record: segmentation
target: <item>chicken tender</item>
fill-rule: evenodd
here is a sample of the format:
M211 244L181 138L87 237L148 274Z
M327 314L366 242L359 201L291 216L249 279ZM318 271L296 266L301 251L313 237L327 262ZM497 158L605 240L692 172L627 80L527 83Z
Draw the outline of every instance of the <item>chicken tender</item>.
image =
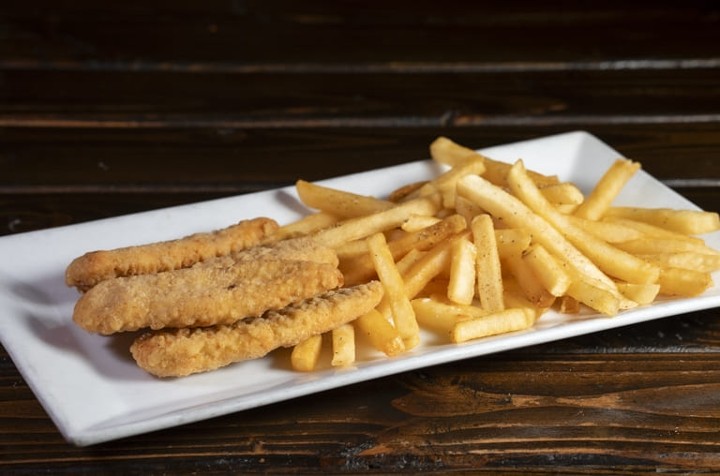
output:
M185 268L210 258L226 255L257 244L280 227L276 222L269 218L262 217L243 221L229 227L211 232L194 234L179 239L108 250L101 250L89 252L75 259L66 270L65 278L67 286L74 286L84 291L102 281L117 277L147 274Z
M73 320L81 327L91 332L107 334L144 328L158 329L166 327L191 327L230 324L245 317L258 315L269 309L279 309L289 304L343 285L343 275L334 265L307 261L296 261L261 259L238 262L228 267L200 266L153 274L124 277L102 281L82 295L75 305Z
M373 309L380 301L383 295L383 288L378 280L352 287L334 290L289 306L279 311L267 311L259 317L246 319L231 325L222 325L205 328L166 330L146 333L137 338L131 346L131 352L138 365L150 373L159 377L177 377L216 369L236 362L263 357L276 348L293 346L312 336L326 332L351 321Z
M194 265L200 267L208 266L215 267L227 267L239 262L263 259L303 261L310 261L338 266L339 261L336 251L332 248L321 244L310 237L300 237L298 238L291 238L269 244L255 246L223 256L207 260Z

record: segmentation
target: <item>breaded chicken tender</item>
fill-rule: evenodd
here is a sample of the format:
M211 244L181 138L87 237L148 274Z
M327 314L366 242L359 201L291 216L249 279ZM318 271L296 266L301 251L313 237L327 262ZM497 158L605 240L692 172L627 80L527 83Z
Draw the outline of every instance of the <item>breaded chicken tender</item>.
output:
M124 277L102 281L82 295L75 305L73 320L81 327L91 332L107 334L144 328L159 329L167 327L193 327L232 323L245 317L258 315L269 309L277 309L342 285L343 275L333 264L304 261L260 259L239 261L227 267L199 266L152 274Z
M236 362L263 357L276 348L293 346L312 336L326 332L353 320L377 306L383 295L383 288L378 280L352 287L334 290L275 311L268 311L257 317L243 320L231 325L221 325L205 328L166 330L146 333L137 338L131 346L131 353L140 367L157 377L177 377L216 369Z
M223 256L206 260L195 265L199 267L209 266L216 267L226 267L238 262L262 259L301 261L310 261L338 266L339 260L335 250L318 242L311 237L297 237L275 242L270 244L258 245Z
M104 280L119 277L155 273L189 267L207 259L230 254L257 244L280 227L278 223L269 218L262 217L243 221L229 227L211 232L194 234L179 239L108 250L101 250L89 252L73 260L66 270L65 278L67 286L73 286L84 291Z

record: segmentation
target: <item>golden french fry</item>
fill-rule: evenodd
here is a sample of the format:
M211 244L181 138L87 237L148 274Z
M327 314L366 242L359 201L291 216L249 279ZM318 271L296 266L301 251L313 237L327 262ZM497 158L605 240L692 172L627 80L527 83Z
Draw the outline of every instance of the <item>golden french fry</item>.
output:
M610 217L628 218L629 219L648 223L666 229L688 235L695 235L713 232L720 230L720 217L717 213L704 211L661 208L621 207L612 207L607 210L606 215Z
M540 190L544 197L552 204L557 207L559 205L571 205L578 206L584 202L584 196L577 186L568 182L561 182L561 183L546 185L540 188Z
M471 224L471 228L476 251L476 271L477 293L481 307L488 312L496 312L504 309L502 273L496 233L492 220L489 215L485 214L476 217Z
M498 254L501 259L511 255L519 255L529 248L532 238L530 234L527 230L518 228L508 228L506 229L496 229L495 232L496 243Z
M475 306L464 305L452 303L447 303L431 298L418 298L412 300L411 303L415 311L418 322L425 328L439 333L448 335L458 321L487 315L487 312Z
M435 216L419 215L413 215L401 225L401 229L404 231L412 233L412 232L416 232L429 227L443 220Z
M467 223L471 223L475 216L479 215L484 214L483 210L475 204L469 200L461 196L457 195L457 191L455 194L455 211L460 215L464 217Z
M373 347L389 356L393 356L398 355L405 351L405 345L396 328L382 315L377 310L373 310L355 319L354 324L358 331L368 339Z
M527 264L540 284L552 295L557 297L564 295L570 285L571 279L567 272L563 269L555 258L540 244L533 244L522 256L523 261Z
M672 267L677 268L690 269L702 272L712 272L720 270L720 255L699 253L695 252L676 252L672 253L662 253L642 255L637 256L644 260L655 264L661 267Z
M687 269L675 268L663 268L658 282L660 286L660 294L672 296L680 296L687 297L698 296L712 286L713 282L712 277L709 273Z
M458 193L476 203L511 228L525 228L537 242L542 244L558 259L609 289L616 290L614 282L606 275L588 258L584 255L548 222L528 208L524 203L499 187L480 177L474 176L466 176L458 182Z
M401 238L389 242L388 245L396 262L413 249L423 251L431 248L466 228L467 224L464 218L458 215L452 215L439 222L426 228L413 233L409 233ZM344 275L346 285L348 286L364 282L372 278L375 272L373 264L367 251L367 243L362 240L366 252L349 259L343 259L339 256L341 261L340 268Z
M551 306L556 299L542 284L537 278L532 268L519 255L511 255L504 259L503 263L515 280L529 301L535 306L539 308L547 308Z
M558 298L558 312L565 314L576 314L580 312L580 303L574 298L568 295L564 295Z
M480 156L473 156L454 166L434 179L428 182L415 191L408 195L409 198L421 197L439 192L443 197L443 203L446 208L454 208L455 204L455 187L458 180L464 176L472 174L481 175L485 170L484 159Z
M335 226L321 231L314 235L317 241L327 246L336 248L345 243L367 237L375 233L385 231L399 226L411 216L416 214L427 215L433 215L441 209L441 198L438 194L412 200L405 202L387 210L360 217L352 218L342 222Z
M331 361L331 366L342 367L349 366L355 362L355 336L353 324L345 324L331 330L333 355Z
M584 202L575 210L574 214L579 217L592 220L598 220L603 216L613 201L625 185L640 168L640 164L626 159L617 159L599 180Z
M456 143L448 138L442 136L435 139L430 145L430 155L436 162L453 167L460 165L468 158L475 157L479 154L473 150Z
M452 248L452 256L450 268L450 277L447 291L447 295L450 300L459 304L471 304L474 298L475 293L476 271L476 259L477 253L476 246L465 237L463 237L455 242Z
M539 307L532 303L525 295L523 291L515 279L511 277L503 278L503 297L505 308L512 308L523 309L526 313L531 321L534 322L548 309Z
M396 327L407 347L408 341L413 342L417 340L419 335L419 329L412 306L405 290L405 284L396 266L390 250L382 233L376 233L368 238L368 246L372 260L378 276L385 289L385 296L392 311L392 316Z
M614 241L616 242L642 238L654 238L673 239L703 244L704 240L700 237L684 234L669 230L647 223L635 220L625 218L609 216L606 215L599 223L605 223L613 225L620 226L637 231L641 235L632 237L628 232L628 237L618 236Z
M681 240L664 238L655 238L651 239L638 239L615 243L615 246L629 253L637 255L659 254L666 253L692 253L705 254L713 256L720 256L720 252L709 247L702 243L693 242L685 240Z
M323 212L319 212L305 216L298 220L280 227L272 236L282 239L299 236L309 235L318 231L334 225L338 222L338 218L329 214Z
M405 288L407 296L411 299L415 297L433 279L450 267L452 247L456 241L464 237L468 236L468 232L462 232L452 238L437 245L430 250L403 274L403 279L405 283Z
M455 167L460 165L466 161L473 158L482 158L485 166L484 178L494 184L501 186L506 186L505 179L511 164L494 160L484 156L476 151L460 145L445 137L438 137L430 146L431 157L437 162ZM559 183L559 181L556 176L548 176L535 172L530 172L533 179L539 186L553 185Z
M388 200L395 203L401 202L405 200L412 194L417 190L427 183L429 181L420 181L401 186L390 193L388 197Z
M588 259L604 273L623 281L637 283L651 283L657 281L660 271L658 267L642 260L612 245L577 227L564 215L556 211L544 198L526 173L522 161L517 161L511 169L507 178L509 187L520 200L553 226ZM615 289L613 284L609 289Z
M590 220L571 215L570 214L567 218L573 225L587 232L604 241L612 244L625 241L644 238L648 236L637 228L628 226L616 221L598 221Z
M391 202L372 197L357 194L324 186L314 183L301 180L296 181L296 190L301 201L308 207L319 210L342 219L358 217L380 212L394 207L396 205Z
M611 316L615 315L621 310L621 301L616 294L603 287L599 287L596 283L592 283L581 278L573 280L567 290L567 294L578 301L595 310L606 315Z
M315 335L294 346L291 355L291 365L294 370L308 372L314 370L318 362L322 346L322 335Z
M647 284L621 283L623 282L617 284L618 288L621 293L629 299L641 305L646 305L652 303L657 296L660 290L660 285L656 283Z
M460 343L479 338L522 330L531 326L533 322L528 316L525 310L521 309L511 308L481 317L458 321L451 331L451 342Z

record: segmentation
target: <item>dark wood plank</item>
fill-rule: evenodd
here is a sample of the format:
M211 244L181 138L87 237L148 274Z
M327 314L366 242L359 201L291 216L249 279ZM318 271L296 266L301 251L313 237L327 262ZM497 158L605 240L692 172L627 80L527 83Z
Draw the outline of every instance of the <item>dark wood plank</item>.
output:
M156 127L198 123L227 122L245 123L247 128L259 128L282 123L293 125L349 121L413 123L454 125L553 122L572 122L666 120L682 117L687 121L718 121L717 106L720 101L720 67L684 69L581 70L481 73L475 72L427 73L297 74L290 70L273 74L218 74L161 72L8 70L3 73L3 87L0 91L0 125L26 126L105 123L128 127L134 124Z
M82 190L84 186L89 191L142 191L144 187L170 193L179 191L242 192L293 183L298 177L315 180L429 158L428 146L438 135L445 135L470 147L479 148L570 131L566 124L545 124L535 126L424 127L347 128L280 128L262 129L240 128L78 128L56 129L0 128L0 189L7 193L23 192L22 186L37 192ZM718 177L714 150L720 147L720 122L694 124L672 123L648 124L584 124L584 129L613 146L621 153L642 162L646 170L660 180L673 181L678 186L713 186Z
M78 64L88 67L174 67L166 62L188 69L216 68L239 63L260 67L292 62L310 70L320 64L352 68L359 63L374 63L391 69L395 63L460 62L505 64L509 62L537 63L590 62L632 58L655 59L660 51L663 58L715 58L719 34L716 3L706 1L678 2L609 2L586 4L564 1L541 5L527 0L513 6L446 1L440 10L435 2L369 2L361 7L351 2L215 2L200 7L193 2L170 8L160 2L135 2L120 8L80 1L74 8L60 7L52 2L15 3L2 11L6 41L0 43L0 55L8 66ZM682 30L681 36L667 33Z
M287 467L313 474L331 467L346 472L422 471L443 469L484 471L563 471L603 470L619 474L661 467L669 471L712 471L718 468L718 426L720 422L718 354L682 354L653 355L620 353L612 355L547 354L541 347L535 355L506 353L410 372L263 408L89 448L71 448L60 439L27 388L19 384L13 400L6 404L0 420L23 431L2 434L5 468L22 467L24 471L38 470L48 464L68 472L93 470L126 471L136 468L186 471L202 467L207 471L275 472Z

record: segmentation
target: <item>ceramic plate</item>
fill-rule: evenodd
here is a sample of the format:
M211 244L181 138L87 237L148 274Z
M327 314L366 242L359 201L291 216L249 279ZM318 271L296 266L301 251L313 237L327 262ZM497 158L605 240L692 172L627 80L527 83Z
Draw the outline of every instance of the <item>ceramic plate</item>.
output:
M366 352L354 368L339 371L328 367L307 375L289 370L286 353L279 352L257 361L236 364L220 370L179 379L160 380L150 376L136 366L129 355L129 336L105 337L89 334L72 324L71 313L78 294L64 285L63 274L68 262L87 251L170 239L196 232L223 227L242 219L265 214L284 224L308 212L299 204L292 187L0 238L0 336L13 361L65 438L76 445L88 445L196 421L418 368L561 339L720 305L720 289L716 286L698 298L663 301L610 318L587 313L580 315L561 315L549 312L530 330L457 345L440 342L432 335L423 336L423 344L406 354L392 359ZM584 132L575 132L484 149L483 154L509 162L523 157L527 167L573 181L586 192L620 154L598 139ZM400 184L428 178L438 172L430 161L421 161L329 180L324 183L354 192L383 196ZM616 203L666 207L697 208L692 204L641 170L626 187ZM706 236L709 245L720 249L720 233Z

